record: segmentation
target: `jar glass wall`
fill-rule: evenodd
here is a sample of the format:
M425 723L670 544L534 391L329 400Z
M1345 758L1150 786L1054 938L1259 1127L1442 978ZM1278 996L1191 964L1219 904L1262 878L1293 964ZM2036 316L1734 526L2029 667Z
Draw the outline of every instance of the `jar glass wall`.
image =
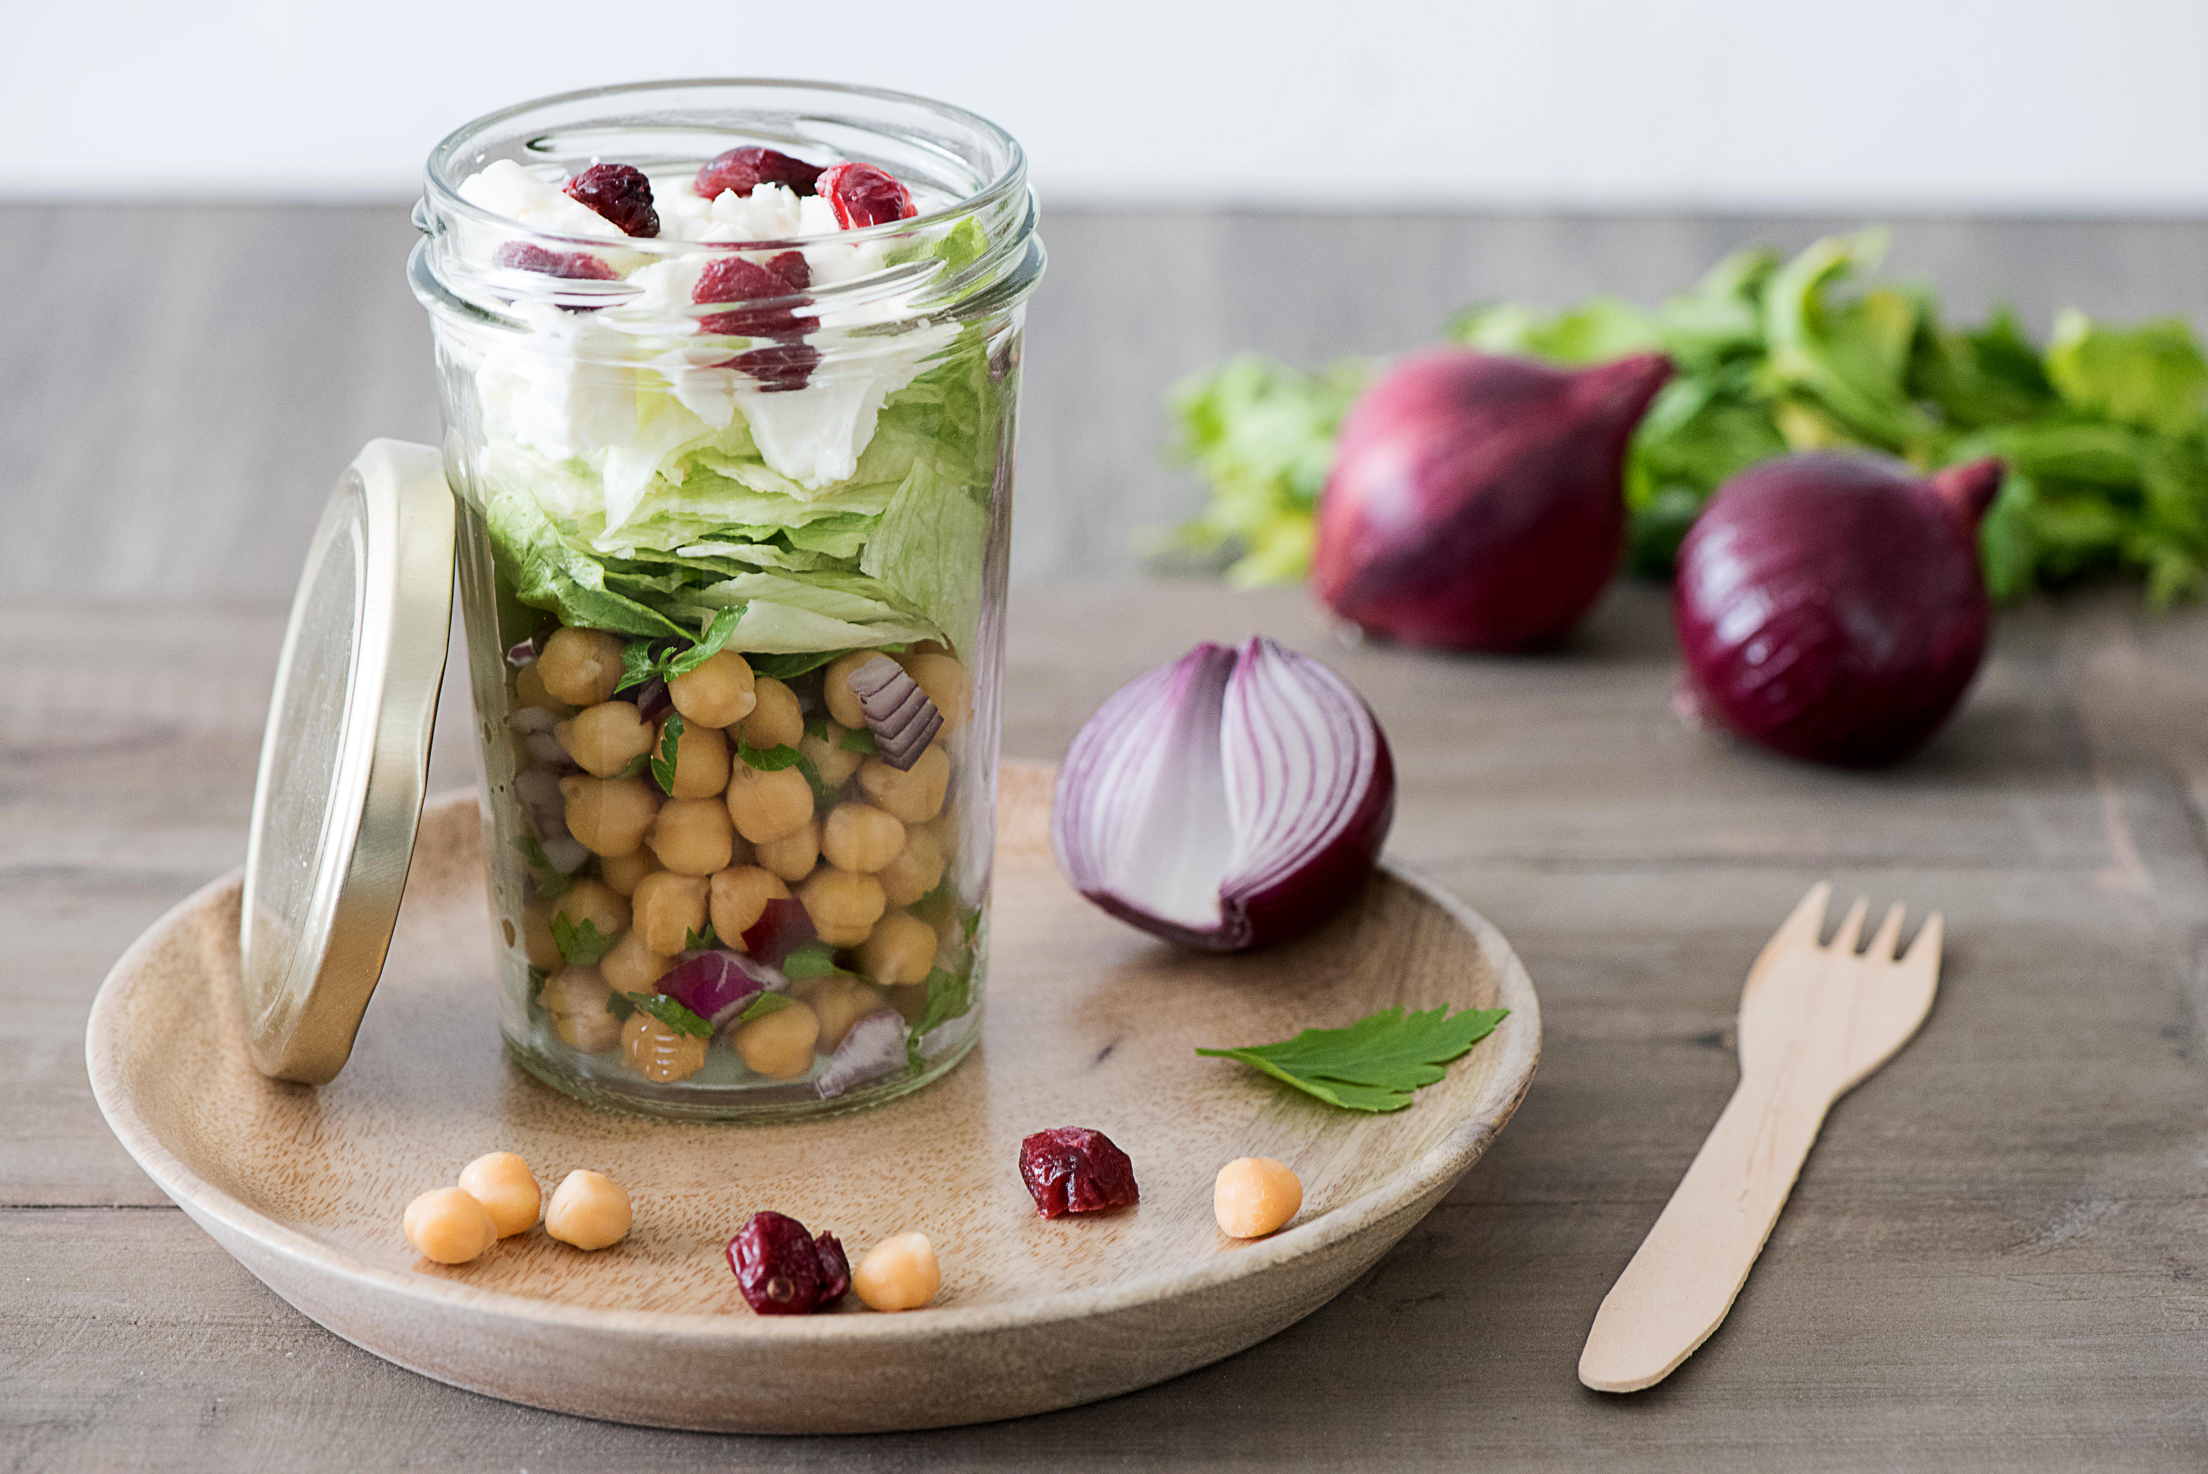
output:
M605 1103L687 1117L785 1116L880 1101L942 1074L978 1037L985 980L1004 598L1022 310L1043 263L1018 146L972 114L901 95L812 85L725 81L600 90L517 107L460 129L432 155L410 275L432 316L447 425L446 473L461 502L460 589L483 755L485 833L505 1041L523 1067L562 1090Z

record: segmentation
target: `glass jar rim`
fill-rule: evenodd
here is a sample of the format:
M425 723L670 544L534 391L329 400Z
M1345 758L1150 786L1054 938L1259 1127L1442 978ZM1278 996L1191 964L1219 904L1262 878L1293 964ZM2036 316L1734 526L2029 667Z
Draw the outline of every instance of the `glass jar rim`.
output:
M969 110L922 96L891 89L802 79L748 77L671 79L587 88L535 98L482 115L447 134L432 150L425 164L425 204L438 213L571 246L604 248L613 243L623 250L664 257L690 253L726 254L733 248L762 251L817 243L819 237L730 242L576 236L528 227L464 199L451 172L467 147L493 128L537 112L602 99L649 96L688 89L775 89L867 100L922 110L966 129L1003 154L1002 164L993 180L947 206L905 219L839 232L836 240L863 242L955 223L961 217L982 214L1026 189L1026 158L1020 145L1004 128Z

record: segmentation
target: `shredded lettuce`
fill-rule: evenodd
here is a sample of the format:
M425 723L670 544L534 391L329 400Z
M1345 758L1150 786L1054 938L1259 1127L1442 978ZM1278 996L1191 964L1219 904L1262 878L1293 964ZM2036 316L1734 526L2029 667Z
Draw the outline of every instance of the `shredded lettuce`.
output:
M976 629L1004 402L988 370L986 337L969 327L926 370L884 401L850 478L818 488L803 486L769 467L742 415L715 430L662 387L638 390L635 436L595 457L558 459L494 435L486 457L480 503L498 566L522 603L556 613L563 622L640 637L694 640L722 610L742 609L729 648L788 656L940 639L964 651ZM795 405L805 390L779 396Z

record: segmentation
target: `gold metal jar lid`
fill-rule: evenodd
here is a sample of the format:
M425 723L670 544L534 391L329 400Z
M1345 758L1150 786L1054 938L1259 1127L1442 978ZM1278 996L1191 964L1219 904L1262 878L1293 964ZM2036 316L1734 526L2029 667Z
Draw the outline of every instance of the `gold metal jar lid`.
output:
M261 754L246 863L240 935L244 1011L252 1060L265 1075L308 1084L325 1083L342 1069L381 971L407 877L426 785L427 762L450 628L456 517L436 448L379 438L368 443L337 484L315 532L287 625Z

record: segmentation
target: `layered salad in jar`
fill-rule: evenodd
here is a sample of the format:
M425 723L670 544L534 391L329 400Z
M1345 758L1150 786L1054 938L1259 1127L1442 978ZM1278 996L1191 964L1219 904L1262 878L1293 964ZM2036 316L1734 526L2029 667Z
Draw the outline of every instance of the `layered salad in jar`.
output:
M878 164L745 144L702 159L560 166L497 158L461 178L445 251L497 305L484 323L438 318L451 476L463 503L461 573L481 734L505 1037L524 1067L571 1093L676 1114L719 1116L843 1105L907 1090L949 1067L976 1037L983 983L1019 298L956 288L991 246L986 224Z

